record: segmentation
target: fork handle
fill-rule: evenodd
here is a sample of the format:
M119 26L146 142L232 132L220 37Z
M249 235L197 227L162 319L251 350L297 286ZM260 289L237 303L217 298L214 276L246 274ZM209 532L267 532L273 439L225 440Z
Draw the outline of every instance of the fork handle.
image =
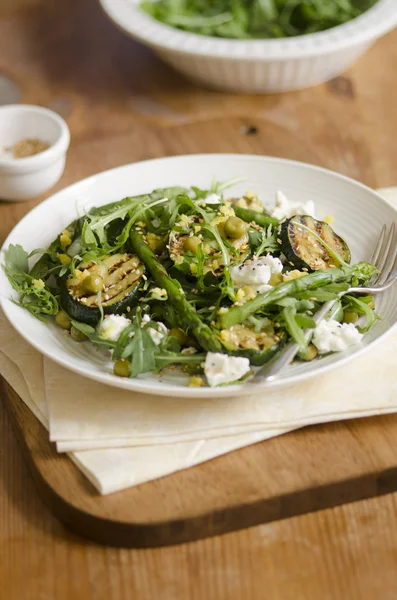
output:
M291 363L300 349L300 345L294 342L290 342L258 371L256 373L254 377L254 381L271 381L275 379L283 368ZM316 326L325 316L335 305L339 298L327 302L317 311L313 318ZM304 333L305 342L308 343L313 333L313 329L306 329Z

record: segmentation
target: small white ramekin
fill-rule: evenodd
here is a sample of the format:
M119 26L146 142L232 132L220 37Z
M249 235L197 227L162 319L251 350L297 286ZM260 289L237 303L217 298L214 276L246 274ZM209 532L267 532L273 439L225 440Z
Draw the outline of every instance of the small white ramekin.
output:
M153 49L161 58L194 82L216 89L241 93L263 93L284 92L309 87L330 79L342 73L379 38L397 25L397 0L380 0L370 9L359 17L343 25L321 32L293 38L247 41L207 37L185 32L165 25L150 17L139 8L139 0L100 0L103 9L117 25L131 36Z
M28 138L37 138L50 144L49 148L41 153L29 157L14 159L0 156L0 200L19 201L31 199L49 190L60 178L64 170L66 154L70 141L70 135L68 127L63 119L52 111L42 107L30 105L16 104L0 106L0 147L10 147L18 141Z

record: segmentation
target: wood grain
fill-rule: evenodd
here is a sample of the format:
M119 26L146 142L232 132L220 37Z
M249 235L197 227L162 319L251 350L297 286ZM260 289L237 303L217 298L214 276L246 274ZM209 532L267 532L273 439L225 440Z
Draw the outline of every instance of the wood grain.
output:
M397 489L397 453L394 442L397 423L397 415L382 417L307 428L244 448L198 466L107 496L99 496L88 481L65 455L59 455L49 441L47 432L10 387L3 382L4 397L22 445L26 460L41 496L54 515L73 531L99 543L120 547L147 547L170 546L330 507L392 492Z
M296 156L303 147L302 159L325 165L376 186L396 185L397 147L396 143L397 39L396 31L377 43L344 78L310 90L268 97L227 95L201 90L185 81L146 50L125 37L107 21L94 0L3 0L0 4L0 73L20 90L21 100L55 108L66 117L73 136L67 168L59 188L82 176L131 159L128 141L132 135L140 152L158 156L162 140L172 136L176 126L236 117L244 126L263 122L277 126L271 136L284 135L283 156ZM0 597L25 600L52 599L100 600L111 597L117 600L163 598L167 600L216 599L328 600L346 598L350 600L395 599L397 591L395 528L397 524L397 495L393 494L176 547L153 550L118 550L87 543L66 531L39 501L4 410L0 409ZM10 228L34 205L35 201L19 204L0 203L0 237L3 241ZM192 151L223 149L227 142L212 138L208 127L206 146L195 147L195 140L185 139ZM124 138L123 157L113 155L118 145L117 137ZM84 159L76 158L77 148L84 149ZM376 446L360 449L377 453ZM174 153L183 151L176 141ZM145 134L139 138L133 135L138 130ZM358 430L368 421L356 423ZM155 142L146 142L153 133Z

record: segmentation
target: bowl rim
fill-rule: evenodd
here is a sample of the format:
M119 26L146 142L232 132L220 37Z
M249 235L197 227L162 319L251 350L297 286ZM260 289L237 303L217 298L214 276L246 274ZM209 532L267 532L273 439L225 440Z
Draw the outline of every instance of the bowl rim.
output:
M325 31L289 38L257 40L239 40L210 37L183 31L164 24L151 17L139 8L140 0L99 0L100 4L107 15L116 25L131 36L156 49L168 50L174 53L232 60L259 60L263 61L297 59L302 57L322 55L344 50L352 45L368 44L397 26L397 13L394 0L378 0L376 4L358 17L348 22Z
M109 373L104 372L99 375L91 371L87 373L82 365L76 363L71 365L69 357L64 358L56 353L52 354L40 345L40 340L34 339L16 323L12 319L9 312L9 298L4 293L0 293L0 305L7 319L13 327L26 341L43 355L70 371L91 379L116 388L121 388L140 393L149 393L166 396L172 394L179 397L194 398L232 397L243 393L256 393L260 391L272 390L280 388L323 375L346 364L367 352L369 348L373 348L393 331L397 330L397 321L368 345L364 345L351 353L346 352L338 361L320 366L314 373L309 369L299 373L256 387L249 388L243 384L214 388L192 388L176 386L170 383L166 383L162 386L151 388L146 379L128 379L118 378ZM270 163L278 163L302 168L327 174L348 184L352 184L363 192L372 196L380 203L392 209L397 217L397 212L377 191L362 183L350 177L326 168L308 163L279 157L256 154L218 153L201 153L162 157L132 163L128 163L102 171L75 182L53 194L43 202L35 206L19 221L8 235L0 251L0 263L4 261L4 250L8 248L15 231L36 212L41 211L45 206L51 209L53 203L58 203L81 188L86 189L99 177L112 177L122 170L147 164L155 165L160 162L167 162L171 163L181 159L192 161L203 159L211 160L215 157L219 159L237 158L241 161L264 160Z
M70 132L65 120L52 110L40 106L27 104L9 104L0 106L0 113L8 112L19 114L24 113L39 114L43 115L58 126L58 136L55 142L47 149L35 155L14 160L6 159L0 157L0 172L19 173L37 170L45 167L59 158L62 154L66 153L70 143Z

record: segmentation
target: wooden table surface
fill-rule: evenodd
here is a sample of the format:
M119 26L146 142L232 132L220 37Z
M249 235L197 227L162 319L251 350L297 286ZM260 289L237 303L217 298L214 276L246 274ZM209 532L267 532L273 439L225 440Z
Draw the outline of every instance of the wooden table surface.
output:
M204 151L234 151L226 136L229 123L238 123L244 137L246 125L258 128L258 154L262 151L321 164L380 188L397 184L397 107L397 30L377 43L350 73L318 88L269 97L226 95L194 87L112 26L94 0L2 0L0 7L0 105L19 101L46 106L58 111L68 122L73 137L67 168L58 188L89 174L120 163L120 147L127 163L132 142L144 159L161 154L161 138L175 136L175 154L181 146L195 152L193 132L201 128L207 132ZM0 401L0 596L9 600L112 599L220 600L227 599L325 600L346 598L350 600L393 599L397 597L397 493L177 547L141 551L109 549L88 543L67 532L50 514L38 497ZM19 204L0 203L0 242L35 201ZM212 139L210 134L213 121L225 120L222 139ZM178 127L188 125L178 134Z

